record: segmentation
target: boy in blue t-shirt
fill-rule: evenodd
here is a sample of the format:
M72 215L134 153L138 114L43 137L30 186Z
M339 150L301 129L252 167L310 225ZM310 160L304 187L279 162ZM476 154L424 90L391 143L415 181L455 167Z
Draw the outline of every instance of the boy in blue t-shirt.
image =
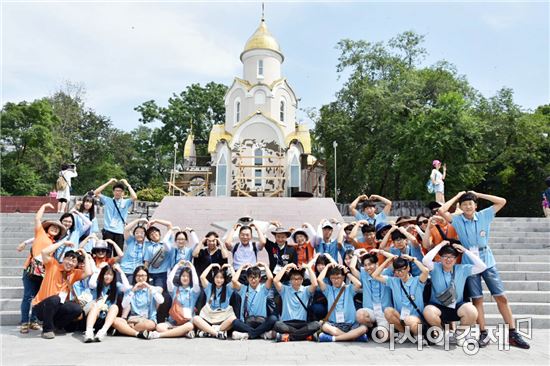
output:
M418 326L422 324L421 318L424 307L423 296L423 290L429 275L429 271L417 258L406 255L396 256L390 253L382 252L387 258L385 262L380 266L376 270L372 275L373 278L389 287L392 291L392 295L394 307L387 307L384 311L384 316L389 323L394 325L397 330L402 333L405 331L405 327L409 327L412 334L414 335L418 334ZM393 277L382 275L382 271L393 261ZM412 276L410 272L410 264L413 263L420 269L421 273L418 277Z
M273 281L273 275L268 266L262 262L258 262L254 267L249 264L245 264L239 268L237 272L232 276L232 288L238 291L241 297L242 303L239 317L233 321L233 339L241 340L258 338L262 335L264 339L273 339L271 331L277 319L274 315L267 316L267 301L268 293ZM243 270L246 269L247 285L242 285L238 280ZM260 284L262 267L265 271L267 279L264 284Z
M319 335L318 342L348 341L354 340L367 342L367 327L356 322L356 312L354 302L354 295L361 290L361 282L351 274L347 267L332 262L327 264L317 279L317 283L327 300L330 315L326 322L323 323L322 328L323 333ZM330 284L326 284L324 280L328 272ZM346 286L345 282L346 278L350 280L351 284ZM332 306L336 301L336 306Z
M308 322L308 304L312 298L317 288L317 281L312 267L306 265L311 281L310 286L306 287L302 285L304 280L304 268L298 267L293 263L289 263L278 273L274 279L274 284L282 299L282 310L281 321L276 322L274 328L276 332L276 341L281 342L305 340L309 339L321 326L319 322L315 321ZM282 279L285 274L288 274L290 285L285 285L281 283Z

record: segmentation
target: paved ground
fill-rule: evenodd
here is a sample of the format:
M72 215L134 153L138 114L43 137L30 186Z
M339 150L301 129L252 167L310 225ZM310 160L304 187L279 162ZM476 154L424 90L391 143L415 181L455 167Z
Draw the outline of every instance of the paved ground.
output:
M192 339L141 340L124 337L107 337L103 343L84 344L81 340L83 335L77 333L58 336L53 340L42 340L38 331L23 336L19 334L18 328L0 327L2 350L0 365L162 365L189 364L216 365L222 364L233 365L239 364L256 365L272 364L281 365L328 364L332 365L381 364L419 365L428 364L448 365L461 364L490 364L494 365L509 364L550 365L550 329L534 330L530 350L512 349L508 351L499 351L497 345L492 345L471 356L466 355L462 349L454 347L447 351L440 347L433 346L421 351L416 350L416 345L408 343L396 346L396 350L390 352L388 344L364 343L326 343L320 344L312 342L278 343L263 340L247 341L218 341L214 339Z

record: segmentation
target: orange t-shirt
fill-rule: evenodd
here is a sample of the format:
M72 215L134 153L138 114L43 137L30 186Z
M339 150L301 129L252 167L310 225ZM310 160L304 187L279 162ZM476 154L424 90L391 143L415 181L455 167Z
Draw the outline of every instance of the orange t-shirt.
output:
M35 236L32 245L31 249L32 257L40 257L43 250L47 247L53 244L54 242L53 238L47 234L42 225L35 228ZM30 253L24 264L24 268L27 268L30 263L31 259L31 255Z
M303 264L307 264L314 256L314 249L310 242L309 241L302 245L297 245L293 247L295 250L297 254L297 261L298 265Z
M100 264L107 261L108 265L113 266L116 262L116 258L112 257L110 258L106 257L102 258L94 257L94 261L97 268Z
M443 232L448 239L454 239L458 240L458 236L455 229L452 225L448 223L448 224L442 227L440 226ZM443 241L443 238L438 230L435 226L430 229L431 237L431 243L433 247L439 244ZM434 258L434 262L440 262L440 257L438 253ZM422 251L425 256L429 251L422 246ZM461 254L457 259L457 264L461 264Z
M33 300L31 305L35 305L51 296L59 294L61 292L66 292L68 296L70 292L69 284L71 286L76 282L82 280L84 277L84 271L79 269L75 269L66 277L63 275L65 274L63 265L58 263L54 258L51 258L47 264L45 264L46 273L43 280L39 291Z

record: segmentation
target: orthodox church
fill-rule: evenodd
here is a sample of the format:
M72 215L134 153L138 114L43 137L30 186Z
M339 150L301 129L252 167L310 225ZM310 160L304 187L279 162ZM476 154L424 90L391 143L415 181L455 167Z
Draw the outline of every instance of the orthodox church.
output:
M184 165L181 172L173 172L173 181L169 184L172 194L182 193L186 195L221 196L287 197L302 196L324 197L326 172L322 162L311 155L311 141L308 126L296 123L296 111L298 107L298 97L283 74L281 68L285 57L278 42L268 30L263 16L259 26L246 43L240 57L243 67L242 77L235 77L224 98L225 106L225 123L214 125L209 135L208 150L210 161L205 167L197 166L192 133L188 136L184 149Z

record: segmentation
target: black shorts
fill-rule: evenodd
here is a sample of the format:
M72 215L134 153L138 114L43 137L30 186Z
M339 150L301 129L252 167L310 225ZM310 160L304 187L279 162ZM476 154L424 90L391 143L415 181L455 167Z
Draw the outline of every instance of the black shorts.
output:
M65 198L60 198L56 200L61 203L66 203L67 201L67 199Z
M102 231L102 238L103 240L110 239L117 243L118 247L119 246L122 250L124 246L124 235L122 234L114 233L104 229Z
M458 303L454 309L452 308L441 305L440 304L430 303L430 305L434 306L440 310L441 312L441 322L446 324L449 323L456 321L460 321L460 318L457 313L458 309L465 303L463 301L462 303Z

